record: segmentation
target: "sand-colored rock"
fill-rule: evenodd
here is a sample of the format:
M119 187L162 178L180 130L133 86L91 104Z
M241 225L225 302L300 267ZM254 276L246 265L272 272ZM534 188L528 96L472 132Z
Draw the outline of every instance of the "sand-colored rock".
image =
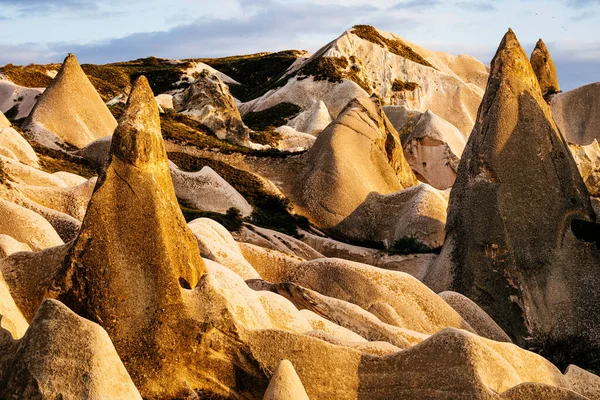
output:
M444 241L445 233L446 212L448 203L448 193L436 189L426 184L420 184L395 193L384 195L374 192L370 193L364 201L355 210L332 229L332 233L349 241L362 242L382 243L386 248L390 248L407 253L412 253L441 247Z
M59 172L54 172L53 175L57 177L63 181L67 186L68 187L73 187L78 186L87 182L89 180L77 174L76 174L64 171L57 171Z
M16 204L21 206L38 214L48 221L62 240L66 243L76 238L77 235L81 226L80 221L69 215L51 208L41 205L21 194L16 196L13 200Z
M265 394L262 400L309 400L303 385L292 364L287 360L282 360L271 378L269 385Z
M58 74L39 99L28 118L24 127L30 137L35 140L50 147L64 143L80 148L84 147L92 141L112 134L117 125L116 121L78 63L74 55L70 54L66 57Z
M455 327L473 331L466 321L438 296L412 276L404 273L385 270L341 259L320 259L302 263L286 273L281 282L292 282L317 292L321 294L358 305L388 324L426 334L433 334L447 327Z
M568 143L569 148L577 165L577 167L581 175L588 190L592 196L596 196L600 195L600 146L596 138L590 145L581 145L570 143Z
M16 160L0 155L0 160L2 164L2 169L11 180L18 183L35 186L66 187L66 184L60 179L48 173L41 170L22 163Z
M587 191L565 142L557 129L528 60L513 32L509 31L505 36L491 65L491 74L478 119L462 157L457 180L451 192L447 226L447 240L439 260L446 260L450 263L436 262L426 283L439 292L447 288L437 287L441 268L450 271L453 290L464 294L483 308L517 343L544 348L547 355L563 362L595 363L600 346L600 338L596 329L600 320L600 304L593 294L600 290L600 280L593 278L600 255L594 244L578 240L573 233L571 224L574 219L593 221L595 217ZM575 337L577 344L561 345Z
M597 143L600 139L600 113L600 83L595 83L552 96L551 103L552 114L559 129L568 142L580 172L589 191L594 195L600 194L600 148Z
M252 213L252 207L244 198L241 194L211 168L207 166L196 172L187 172L180 169L173 163L169 161L171 173L171 176L177 197L188 206L197 210L215 212L224 214L231 208L235 208L239 210L242 216L247 217Z
M174 109L173 100L173 96L168 94L160 94L154 98L156 99L156 100L159 106L162 110L165 110Z
M316 100L310 106L288 122L288 126L295 129L297 131L307 133L316 136L321 132L332 122L332 118L326 105L322 100Z
M218 76L204 69L190 87L183 92L174 96L173 101L174 109L178 112L188 116L204 124L210 129L221 139L226 139L235 143L245 145L249 144L249 137L250 129L242 122L240 114L226 84L221 81Z
M10 291L1 273L0 274L0 331L3 330L7 331L13 339L19 339L24 335L29 325L26 320L21 311L17 306L11 295ZM2 245L6 244L6 239L2 236ZM3 340L0 338L0 347Z
M600 81L569 91L557 94L552 97L551 104L552 114L557 125L560 131L569 143L580 145L590 145L595 139L600 141Z
M552 95L561 92L555 65L545 44L542 39L539 39L530 57L531 65L538 80L543 97L548 101Z
M509 337L495 322L491 317L476 304L472 301L459 293L448 291L439 293L439 296L467 321L472 328L481 336L493 340L501 342L512 342Z
M0 345L5 351L1 357L0 374L2 385L0 389L0 397L8 399L16 398L39 399L141 399L139 394L105 331L98 325L78 316L58 301L45 299L23 338L14 343L7 343L5 338L0 339Z
M396 129L400 133L406 159L413 171L421 181L425 182L438 189L447 189L454 184L460 158L466 144L467 136L459 131L456 127L433 113L429 110L423 113L408 110L403 106L386 106L384 111Z
M285 125L277 128L274 130L282 136L277 143L277 149L290 152L301 152L310 149L314 144L315 140L315 136L297 130L289 126Z
M0 234L0 259L7 257L14 253L23 251L30 252L32 251L30 247L26 244L19 241L8 235L4 234Z
M404 157L401 144L397 133L383 113L379 99L362 97L351 101L337 119L333 122L319 135L306 160L306 169L298 178L295 198L301 214L305 215L318 226L328 228L336 225L353 212L367 197L371 192L389 194L417 184L416 179Z
M0 110L0 131L11 126L11 124L10 122Z
M600 398L600 377L575 365L570 365L565 372L565 376L571 385L574 391L590 399L596 399Z
M39 158L29 143L14 129L10 127L3 128L5 129L0 129L0 154L4 155L32 167L39 168Z
M202 256L229 268L244 279L256 279L260 277L251 264L245 260L238 245L226 228L210 218L199 218L190 222L188 226L195 236Z
M37 251L50 247L58 246L63 244L63 242L50 223L39 214L13 203L0 198L0 234L5 234L10 236L20 242L27 244L32 250Z
M20 184L13 185L21 191L26 197L39 204L63 213L81 221L85 215L88 204L93 192L96 184L97 178L91 178L84 183L74 187L61 187L35 186Z
M249 243L266 248L279 251L293 257L297 257L306 260L311 260L320 258L324 258L324 255L317 251L309 245L299 239L274 230L264 228L249 224L244 224L242 228L237 232L232 233L237 242Z
M259 276L264 279L271 282L280 282L285 273L296 266L300 264L303 260L299 258L291 256L280 251L267 248L248 243L238 243L241 253L246 261L250 263Z
M180 355L173 342L162 339L172 335L172 321L182 315L181 286L193 288L204 271L204 264L200 257L195 239L179 210L171 180L165 146L161 136L158 108L146 78L140 77L136 82L129 97L128 104L113 137L110 162L97 184L87 210L80 233L64 263L64 278L56 280L54 295L62 300L71 308L99 323L106 329L120 355L136 383L147 390L162 374L169 376L183 360L175 357ZM140 249L144 243L152 244Z

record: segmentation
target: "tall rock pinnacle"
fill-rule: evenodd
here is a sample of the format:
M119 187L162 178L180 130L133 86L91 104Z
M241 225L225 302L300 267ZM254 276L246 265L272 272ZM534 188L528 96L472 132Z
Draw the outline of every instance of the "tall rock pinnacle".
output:
M68 54L60 70L50 85L41 96L32 111L25 125L25 129L29 130L32 138L47 145L57 142L62 142L80 148L97 139L112 135L117 123L102 99L84 72L73 54Z
M544 97L547 101L551 95L560 92L560 88L555 65L545 44L540 38L531 55L531 65L536 76L537 76Z
M585 352L598 346L599 340L590 328L600 323L600 307L597 300L589 299L589 293L599 293L600 280L583 278L597 268L598 252L594 245L577 239L570 228L573 220L593 221L595 217L590 205L589 195L565 142L556 127L533 70L514 33L510 29L502 41L492 63L487 89L478 113L476 124L464 152L450 199L447 227L447 238L442 255L449 255L448 266L439 260L433 270L438 277L445 275L439 270L446 268L452 280L451 287L469 297L484 308L517 342L547 349L576 337L581 348L565 350ZM425 281L433 282L430 275Z
M169 338L176 330L174 326L182 315L184 290L194 287L205 270L193 233L189 230L178 206L172 183L164 144L161 135L158 109L146 77L140 77L135 83L127 104L127 108L113 137L109 165L99 179L84 219L80 233L65 261L65 274L58 297L79 314L102 325L107 331L136 384L169 370L178 350Z

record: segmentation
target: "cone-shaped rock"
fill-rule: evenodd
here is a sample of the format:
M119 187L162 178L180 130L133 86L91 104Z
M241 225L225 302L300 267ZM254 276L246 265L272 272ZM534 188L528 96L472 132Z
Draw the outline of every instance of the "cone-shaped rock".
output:
M0 360L0 397L4 399L121 399L141 399L138 392L105 331L98 325L78 316L58 301L46 299L41 305L24 337L17 342L12 342L5 337L6 331L0 330L0 346L2 353Z
M303 385L294 368L290 361L286 360L282 360L276 370L270 381L269 385L265 394L262 400L309 400Z
M572 220L593 220L594 216L587 191L565 142L553 122L549 107L542 97L538 82L527 58L513 32L509 31L505 36L491 64L491 74L475 127L470 137L459 167L457 179L450 196L446 244L430 275L441 276L440 268L449 271L454 289L475 301L519 343L524 344L526 338L551 353L557 349L575 353L574 346L559 346L552 351L552 344L573 340L585 354L598 340L596 332L600 318L600 302L593 298L600 290L600 281L592 275L597 269L595 245L577 240L571 229ZM429 276L424 280L439 292L435 280ZM442 261L450 256L448 266Z
M99 138L111 135L118 124L87 77L73 54L68 54L60 70L50 85L39 98L26 123L25 128L30 130L30 135L36 140L47 145L57 141L61 141L80 148Z
M336 225L353 212L367 197L371 192L387 194L399 191L418 183L405 158L398 134L383 112L380 102L377 98L360 97L351 101L340 114L318 137L307 157L306 169L304 176L300 178L296 196L299 200L302 212L321 227L329 228Z
M545 99L549 100L550 95L560 92L560 88L555 65L545 44L540 38L531 55L531 65L535 74L537 77L542 93Z
M165 147L161 135L158 107L145 77L140 77L135 83L129 98L125 112L113 137L109 164L97 183L78 236L64 264L66 280L57 284L61 287L58 297L79 314L99 323L107 330L117 350L137 384L145 377L151 379L153 374L161 372L168 375L169 363L174 363L178 356L172 336L176 319L182 314L182 287L193 288L205 270L193 233L189 230L178 206L171 179Z

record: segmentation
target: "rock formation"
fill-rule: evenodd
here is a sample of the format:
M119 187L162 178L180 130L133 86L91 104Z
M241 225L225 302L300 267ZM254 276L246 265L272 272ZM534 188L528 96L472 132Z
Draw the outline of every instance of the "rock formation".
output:
M305 390L292 364L287 360L282 360L271 379L263 400L309 400Z
M0 110L0 131L5 128L7 128L11 126L11 124L2 112Z
M307 156L305 173L298 178L297 198L302 214L306 215L316 224L325 228L333 227L353 212L367 197L371 192L389 194L417 184L416 179L405 159L398 134L384 114L379 99L362 97L351 101L337 119L322 132Z
M420 184L395 193L384 195L373 192L348 216L330 230L337 237L360 243L382 243L386 249L392 249L406 254L437 249L443 245L445 234L446 212L448 204L448 193L437 190L426 184ZM397 217L390 218L391 214Z
M594 363L600 348L600 339L596 328L600 320L600 304L594 296L600 289L600 281L593 276L600 255L594 244L578 240L571 229L574 220L591 221L595 219L587 191L565 142L554 124L550 110L543 98L537 79L514 33L510 30L505 36L492 62L488 85L475 127L462 157L456 182L450 196L446 242L441 254L425 281L438 292L446 288L440 280L445 270L449 275L450 287L474 300L518 343L536 348L556 360Z
M555 65L545 44L540 38L531 55L530 61L534 72L538 80L543 97L548 101L552 95L560 92L560 88Z
M39 158L31 146L16 130L11 127L0 129L0 154L13 159L27 165L37 168L39 168Z
M248 145L250 129L244 125L234 99L231 95L227 86L214 74L204 68L190 87L183 92L174 96L173 101L174 109L178 112L188 116L204 124L210 129L221 139L225 139L241 145Z
M13 115L13 120L20 120L26 118L30 113L44 89L28 88L17 85L10 81L0 77L0 110L1 112Z
M252 212L252 207L244 198L241 194L211 168L207 166L196 172L188 172L180 170L174 163L170 162L171 174L177 197L186 205L197 210L215 212L225 214L230 208L234 208L238 209L243 217L249 216Z
M139 394L105 331L98 325L78 316L58 301L46 299L41 305L24 337L15 343L6 336L6 331L0 332L0 347L2 351L0 358L0 397L6 399L92 399L96 400L109 399L141 399Z
M459 162L466 143L467 138L453 125L439 117L429 110L423 113L409 110L402 106L386 106L384 111L396 129L400 133L406 159L413 171L421 181L429 184L437 189L443 190L451 187L454 183Z
M287 125L298 131L310 134L316 136L326 128L332 120L326 105L323 101L319 100L320 101L314 101L312 105L288 122Z
M112 134L118 124L81 68L73 54L68 54L58 74L36 103L24 126L31 138L49 147L55 147L63 143L80 148L84 147L92 141Z
M205 270L199 255L195 239L178 209L164 144L161 136L158 108L146 79L142 77L135 82L123 115L113 137L109 164L97 184L87 210L80 233L64 263L65 280L56 284L60 287L56 296L81 315L98 322L106 329L136 383L145 389L159 375L173 373L179 363L174 345L166 339L172 335L173 321L183 313L182 287L193 288ZM139 243L152 243L140 251ZM136 282L134 292L130 282Z
M340 36L317 51L314 55L292 69L283 78L278 87L240 106L241 114L262 111L281 103L293 103L307 110L317 101L322 101L333 118L337 118L348 102L355 98L375 94L387 105L403 105L422 112L429 110L456 126L464 135L468 135L473 126L487 76L486 66L472 57L463 55L458 56L430 51L393 34L368 26L356 26L346 31Z

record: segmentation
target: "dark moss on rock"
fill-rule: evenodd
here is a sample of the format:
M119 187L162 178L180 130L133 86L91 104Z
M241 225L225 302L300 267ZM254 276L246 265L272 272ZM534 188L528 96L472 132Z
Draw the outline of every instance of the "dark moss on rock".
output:
M273 53L261 53L212 59L201 59L197 60L207 64L237 81L241 85L228 85L233 96L242 101L248 101L262 95L272 88L277 87L277 83L297 58L301 57L305 53L295 50L289 50Z
M374 27L367 25L354 25L352 33L365 40L369 41L389 50L391 52L412 61L434 69L435 67L417 53L409 46L408 46L399 40L389 39L381 35Z
M395 79L392 85L392 90L397 92L404 91L413 91L417 89L419 87L418 83L412 82L405 82L401 80L397 79Z
M248 113L242 118L245 124L250 128L256 131L264 131L284 125L290 120L299 114L301 110L301 108L295 104L284 102L262 111Z

